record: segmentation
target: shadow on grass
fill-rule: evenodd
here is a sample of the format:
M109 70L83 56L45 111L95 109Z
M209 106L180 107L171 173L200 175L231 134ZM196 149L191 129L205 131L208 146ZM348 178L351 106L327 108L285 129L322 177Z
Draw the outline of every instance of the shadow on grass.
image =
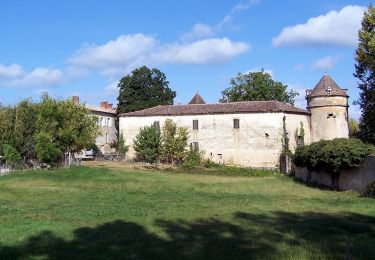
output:
M72 240L67 240L47 231L27 239L19 245L13 246L0 246L0 259L46 258L51 259L195 259L231 259L272 258L276 259L285 258L343 258L368 259L374 256L375 252L375 218L356 214L333 215L312 213L308 212L299 214L282 212L275 212L270 215L254 214L242 212L237 212L231 222L225 222L214 218L198 220L194 222L157 220L154 224L164 230L165 234L161 236L150 232L138 224L120 220L103 224L93 228L88 227L76 229Z

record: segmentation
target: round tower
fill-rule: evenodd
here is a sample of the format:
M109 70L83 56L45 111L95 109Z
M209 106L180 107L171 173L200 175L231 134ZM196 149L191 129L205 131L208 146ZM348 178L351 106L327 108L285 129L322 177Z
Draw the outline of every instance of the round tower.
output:
M330 140L336 138L349 138L348 113L348 95L346 89L341 89L332 79L328 74L325 74L313 90L306 90L307 109L311 114L311 139L313 143L320 140Z

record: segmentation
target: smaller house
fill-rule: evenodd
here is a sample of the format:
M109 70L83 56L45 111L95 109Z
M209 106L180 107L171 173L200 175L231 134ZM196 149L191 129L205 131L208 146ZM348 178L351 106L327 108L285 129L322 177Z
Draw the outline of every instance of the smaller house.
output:
M98 124L100 128L100 133L97 137L95 141L96 146L98 147L103 154L107 154L115 152L115 148L111 148L110 144L117 140L117 131L116 126L117 114L116 109L113 108L113 104L108 103L107 101L102 101L99 106L84 104L86 108L88 108L93 116L96 116L98 119ZM78 104L79 102L79 96L73 96L73 103Z

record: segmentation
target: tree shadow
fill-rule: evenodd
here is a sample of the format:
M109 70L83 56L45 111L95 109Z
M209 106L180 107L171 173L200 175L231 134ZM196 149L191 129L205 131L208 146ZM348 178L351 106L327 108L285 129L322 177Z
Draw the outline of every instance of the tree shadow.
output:
M238 212L231 221L222 221L215 218L201 219L191 222L179 220L175 221L156 220L155 225L164 231L164 234L155 234L136 223L119 220L94 227L85 227L74 230L74 238L70 240L58 236L47 230L39 234L28 238L18 245L12 246L0 245L0 259L19 259L32 258L55 259L259 259L270 258L277 259L290 257L295 249L309 258L372 258L375 254L375 218L357 214L343 214L339 215L321 214L308 212L302 213L275 212L267 215L242 212Z

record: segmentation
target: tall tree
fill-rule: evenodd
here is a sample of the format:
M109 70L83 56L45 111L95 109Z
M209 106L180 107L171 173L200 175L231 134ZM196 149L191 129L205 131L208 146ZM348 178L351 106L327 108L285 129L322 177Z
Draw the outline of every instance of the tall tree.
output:
M15 147L20 153L23 158L35 158L35 133L36 127L37 109L37 105L29 100L23 100L19 102L15 108L14 136L15 138Z
M239 73L236 77L232 78L230 82L231 86L223 91L222 92L222 97L219 102L225 103L227 102L246 101L255 101L272 100L276 100L287 103L294 104L294 98L299 94L292 90L288 91L287 88L288 86L280 82L274 81L270 74L263 71L257 72L251 72L244 74Z
M362 27L358 33L359 39L358 48L357 48L355 57L356 61L355 67L356 71L353 75L358 78L358 86L360 90L359 98L356 102L360 107L362 112L360 122L358 135L363 141L375 144L375 10L371 4L365 13L362 22Z
M125 113L144 109L160 105L172 105L175 97L177 93L169 88L169 83L166 79L165 74L156 68L150 69L145 66L139 68L134 70L131 74L126 76L121 79L118 86L119 90L118 103L118 113Z
M42 148L48 149L55 152L58 148L62 151L72 153L77 152L90 145L93 143L99 131L97 123L97 118L91 116L88 110L83 105L75 104L70 100L59 100L53 99L47 95L44 95L38 107L38 113L36 122L37 146L37 150L38 158L46 158L52 160L42 155L47 153ZM54 156L53 158L57 159L58 157ZM50 139L50 143L46 142Z

